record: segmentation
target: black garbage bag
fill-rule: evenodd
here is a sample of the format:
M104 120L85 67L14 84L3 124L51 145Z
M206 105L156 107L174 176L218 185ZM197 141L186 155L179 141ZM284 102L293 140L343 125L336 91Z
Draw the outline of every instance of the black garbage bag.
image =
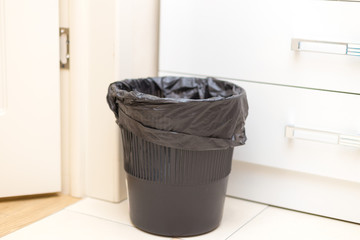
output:
M108 88L107 102L117 118L117 124L145 140L161 145L174 148L190 150L213 150L224 149L244 144L246 140L245 129L245 120L248 114L248 105L245 90L234 84L212 78L170 77L154 77L156 78L129 79L112 83Z

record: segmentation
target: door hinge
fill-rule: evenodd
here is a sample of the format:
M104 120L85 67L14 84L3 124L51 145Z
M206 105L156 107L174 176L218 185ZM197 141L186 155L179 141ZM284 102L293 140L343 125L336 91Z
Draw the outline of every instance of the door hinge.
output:
M65 69L69 69L70 56L69 53L70 46L69 35L69 28L60 28L59 30L59 34L60 52L60 68Z

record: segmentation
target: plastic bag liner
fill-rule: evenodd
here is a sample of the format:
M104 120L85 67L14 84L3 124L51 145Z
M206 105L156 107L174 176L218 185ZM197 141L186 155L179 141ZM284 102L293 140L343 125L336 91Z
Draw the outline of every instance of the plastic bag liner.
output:
M245 90L235 84L210 78L170 77L154 77L156 78L129 79L112 83L108 89L107 102L117 118L117 124L145 140L164 146L180 149L193 150L218 150L245 144L246 138L244 125L248 112L248 105Z

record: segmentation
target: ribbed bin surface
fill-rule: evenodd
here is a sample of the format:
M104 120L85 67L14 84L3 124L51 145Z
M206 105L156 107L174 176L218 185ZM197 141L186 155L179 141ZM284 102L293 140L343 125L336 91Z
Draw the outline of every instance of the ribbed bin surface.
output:
M230 173L233 150L233 148L229 148L224 150L196 151L177 149L158 145L144 140L138 137L128 130L122 129L122 133L124 150L124 165L126 172L135 177L157 183L174 184L201 184L213 182L221 179L225 177Z
M222 215L227 183L227 177L230 172L233 148L229 148L224 150L194 151L173 148L162 146L143 140L131 132L122 128L122 133L124 152L124 164L127 174L130 210L130 217L134 225L143 230L160 235L173 236L187 236L196 235L211 231L219 225Z

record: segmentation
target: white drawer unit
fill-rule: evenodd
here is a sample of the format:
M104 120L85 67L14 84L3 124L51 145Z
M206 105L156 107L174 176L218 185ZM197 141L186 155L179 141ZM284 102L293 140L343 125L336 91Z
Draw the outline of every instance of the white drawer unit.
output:
M249 114L246 124L246 132L248 139L245 145L235 149L232 172L229 181L228 194L232 196L350 221L360 223L360 209L356 207L360 199L360 114L359 110L360 102L360 2L350 1L252 0L162 0L161 5L159 75L210 76L233 82L246 90L249 103Z
M290 170L302 172L360 183L360 113L357 109L360 105L360 96L356 95L313 90L237 81L232 82L246 89L249 105L249 115L246 122L246 132L248 140L244 146L235 148L234 159L246 162Z
M360 56L353 56L342 54L327 54L314 52L292 51L291 47L292 39L300 39L325 42L360 44L360 2L292 0L277 0L273 1L257 0L188 0L176 1L161 1L160 60L160 71L177 72L192 74L198 74L288 85L355 93L360 93ZM336 46L324 43L315 46L315 50L329 49L336 52Z

